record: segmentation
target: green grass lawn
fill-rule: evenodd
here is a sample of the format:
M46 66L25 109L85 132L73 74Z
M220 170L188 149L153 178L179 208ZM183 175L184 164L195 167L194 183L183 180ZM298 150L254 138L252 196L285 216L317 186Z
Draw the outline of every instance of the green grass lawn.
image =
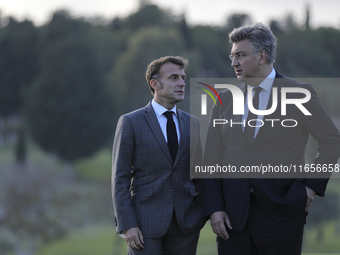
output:
M339 220L328 223L324 227L324 237L322 241L317 241L317 229L307 229L307 231L305 231L305 238L303 250L306 252L310 253L329 254L335 254L337 251L339 255L340 253L340 224Z
M115 229L111 223L106 225L100 224L86 225L84 228L75 230L70 233L63 239L41 247L40 248L38 255L119 255L126 254L126 246L124 240L120 238L114 233ZM316 229L306 228L304 245L303 250L303 255L318 255L316 254L340 255L340 220L328 223L325 227L325 233L323 242L316 242ZM78 160L74 165L78 176L80 177L79 181L85 180L87 182L94 180L108 182L111 177L111 149L104 149L88 159ZM208 222L201 232L198 248L198 255L208 255L217 254L216 247L215 237L211 230L210 224ZM13 147L5 145L0 147L0 161L12 161L14 158L12 152ZM29 157L38 160L47 156L34 145L29 145ZM340 194L340 179L331 179L328 189ZM108 194L102 194L110 197L109 191Z
M121 255L126 254L126 248L125 241L114 234L114 226L110 225L97 225L93 226L89 226L83 229L75 231L66 238L49 245L43 246L38 255L74 255L78 254L85 255ZM304 246L303 255L310 255L308 254L319 255L340 255L340 247L339 236L334 236L333 232L334 228L333 224L328 224L326 228L326 233L325 240L321 243L315 243L315 233L312 231L304 235L307 239ZM208 222L205 227L202 229L199 241L197 255L212 255L217 253L215 237L211 230L210 224Z
M74 255L78 254L85 255L119 255L126 254L126 246L125 241L114 233L114 226L110 225L99 225L95 226L89 226L83 229L75 231L66 238L49 245L43 246L38 255ZM207 224L201 232L201 234L199 242L197 255L217 254L216 247L215 238L210 228L210 225Z
M40 252L37 254L42 255L74 255L78 254L85 255L113 255L113 251L118 249L122 252L122 247L124 243L120 244L120 240L116 240L114 232L114 227L107 225L105 226L101 225L96 226L89 226L83 229L75 231L66 238L48 245L42 247Z
M103 149L105 150L100 151L91 157L75 162L75 167L80 177L85 179L94 180L110 180L111 176L111 150L107 149Z

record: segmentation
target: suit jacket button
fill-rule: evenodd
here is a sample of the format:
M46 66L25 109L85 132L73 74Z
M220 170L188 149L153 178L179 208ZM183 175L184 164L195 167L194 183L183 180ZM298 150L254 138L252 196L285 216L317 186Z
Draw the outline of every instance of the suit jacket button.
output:
M169 192L172 193L173 191L173 189L169 189Z
M247 156L252 156L252 153L247 153Z

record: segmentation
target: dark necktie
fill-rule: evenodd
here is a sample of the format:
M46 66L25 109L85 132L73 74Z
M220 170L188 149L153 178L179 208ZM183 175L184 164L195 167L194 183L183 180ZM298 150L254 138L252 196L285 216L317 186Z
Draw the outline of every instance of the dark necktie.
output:
M255 131L256 127L252 127L252 126L257 126L257 124L258 123L253 121L249 124L253 125L251 126L248 125L248 121L253 119L257 119L257 115L256 115L250 111L249 110L246 122L246 127L245 125L244 133L246 137L247 141L250 147L253 144L254 140ZM255 92L253 99L252 98L254 108L257 109L259 108L259 94L262 89L261 87L256 87L254 88ZM247 96L251 96L253 95L249 95ZM255 122L256 124L254 124Z
M166 128L167 132L167 138L169 150L173 161L174 162L176 157L178 146L178 139L176 129L176 127L172 116L173 112L171 111L167 111L163 113L167 119L167 124Z

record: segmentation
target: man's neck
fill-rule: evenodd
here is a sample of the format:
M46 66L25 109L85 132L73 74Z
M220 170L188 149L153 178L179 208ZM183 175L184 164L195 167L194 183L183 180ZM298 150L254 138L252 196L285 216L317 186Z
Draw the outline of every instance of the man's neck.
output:
M161 100L156 100L159 98L155 97L154 98L153 100L158 104L162 106L168 110L169 110L173 109L176 105L177 104L173 104L167 103Z
M155 95L154 96L154 100L155 102L169 110L170 110L175 107L176 104L174 103L167 102L164 100L163 100Z
M245 82L246 83L249 85L253 86L257 86L261 84L269 75L272 72L273 68L273 64L269 65L265 64L267 65L262 65L260 70L257 76L258 77L251 78L247 78Z

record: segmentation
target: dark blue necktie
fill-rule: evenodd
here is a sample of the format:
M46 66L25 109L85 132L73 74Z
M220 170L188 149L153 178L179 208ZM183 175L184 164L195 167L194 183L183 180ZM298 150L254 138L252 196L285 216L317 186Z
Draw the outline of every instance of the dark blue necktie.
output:
M252 127L253 126L257 126L257 122L254 123L256 123L255 125L253 124L254 122L251 123L252 126L250 126L248 125L248 121L253 119L257 119L257 115L256 115L250 111L248 113L246 124L244 131L247 141L250 147L253 144L255 135L255 131L256 127ZM259 108L259 94L262 89L261 87L256 87L254 88L255 92L254 96L252 100L254 108L257 109ZM248 95L248 97L251 96L253 95Z
M167 136L168 146L173 162L175 161L176 156L178 148L178 139L176 129L176 127L172 116L173 112L171 111L167 111L163 113L167 119L167 126L166 128L167 132Z

